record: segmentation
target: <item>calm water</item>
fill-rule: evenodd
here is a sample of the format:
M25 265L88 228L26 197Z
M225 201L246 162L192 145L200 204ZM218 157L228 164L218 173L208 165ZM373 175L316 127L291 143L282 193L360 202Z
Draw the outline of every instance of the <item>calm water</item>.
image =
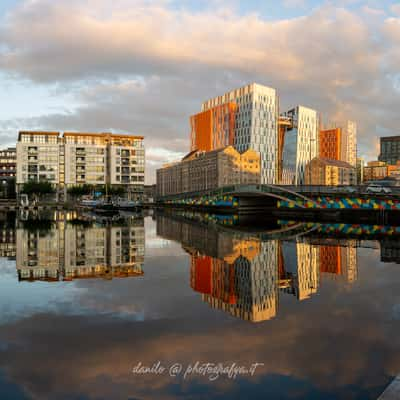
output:
M22 219L11 215L0 224L0 399L329 399L376 399L400 369L400 259L399 230L389 227L304 224L185 214L88 220L94 216L61 213L38 221L25 214Z

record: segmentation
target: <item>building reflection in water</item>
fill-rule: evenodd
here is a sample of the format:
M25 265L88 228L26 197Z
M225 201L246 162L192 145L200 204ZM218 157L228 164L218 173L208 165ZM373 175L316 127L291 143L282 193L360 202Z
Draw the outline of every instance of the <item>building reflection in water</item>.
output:
M262 240L260 235L239 233L232 230L215 228L190 221L177 220L164 216L157 216L157 234L171 240L179 241L191 257L190 274L190 284L193 290L202 294L202 300L214 308L220 309L236 317L253 322L264 321L277 316L279 301L279 292L291 294L301 301L309 298L317 292L322 278L338 279L349 284L357 279L357 250L355 241L349 241L347 246L312 244L302 237L290 240Z
M76 279L99 278L109 279L144 275L143 271L145 240L144 219L130 219L128 224L121 226L92 226L72 224L65 219L59 219L51 225L51 229L44 230L26 229L20 226L16 230L16 264L19 281L71 281Z

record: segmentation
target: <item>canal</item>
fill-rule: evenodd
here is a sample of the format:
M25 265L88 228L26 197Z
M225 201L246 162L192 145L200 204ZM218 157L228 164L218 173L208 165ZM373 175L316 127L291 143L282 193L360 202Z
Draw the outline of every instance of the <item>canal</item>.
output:
M400 370L400 228L391 226L321 223L226 216L181 211L147 215L126 213L108 217L72 212L50 212L48 216L4 215L0 223L0 399L177 399L377 399Z

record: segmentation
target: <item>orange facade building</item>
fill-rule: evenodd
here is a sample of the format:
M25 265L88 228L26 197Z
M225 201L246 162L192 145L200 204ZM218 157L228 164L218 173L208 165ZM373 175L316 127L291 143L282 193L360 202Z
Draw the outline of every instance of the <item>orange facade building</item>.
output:
M319 136L319 157L328 159L333 160L341 160L341 142L342 132L341 128L332 128L334 129L321 130Z
M236 109L236 104L231 102L211 108L207 110L194 115L190 117L191 135L191 151L197 150L204 151L209 151L219 149L234 144L235 115Z

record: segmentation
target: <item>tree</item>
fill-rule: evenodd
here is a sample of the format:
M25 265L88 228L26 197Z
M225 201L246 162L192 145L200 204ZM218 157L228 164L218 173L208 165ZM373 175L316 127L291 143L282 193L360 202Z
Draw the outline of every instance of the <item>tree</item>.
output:
M29 181L25 183L24 184L22 188L22 193L29 195L36 195L40 196L41 195L50 194L55 192L55 190L50 182L46 181L39 181L41 182L33 181Z
M125 194L125 190L124 187L120 186L110 186L106 187L106 185L102 186L97 190L100 192L104 195L107 194L111 196L122 196Z
M73 186L69 188L68 187L67 193L74 197L78 197L84 195L88 195L92 193L94 189L93 185L85 184L83 185L77 186Z

